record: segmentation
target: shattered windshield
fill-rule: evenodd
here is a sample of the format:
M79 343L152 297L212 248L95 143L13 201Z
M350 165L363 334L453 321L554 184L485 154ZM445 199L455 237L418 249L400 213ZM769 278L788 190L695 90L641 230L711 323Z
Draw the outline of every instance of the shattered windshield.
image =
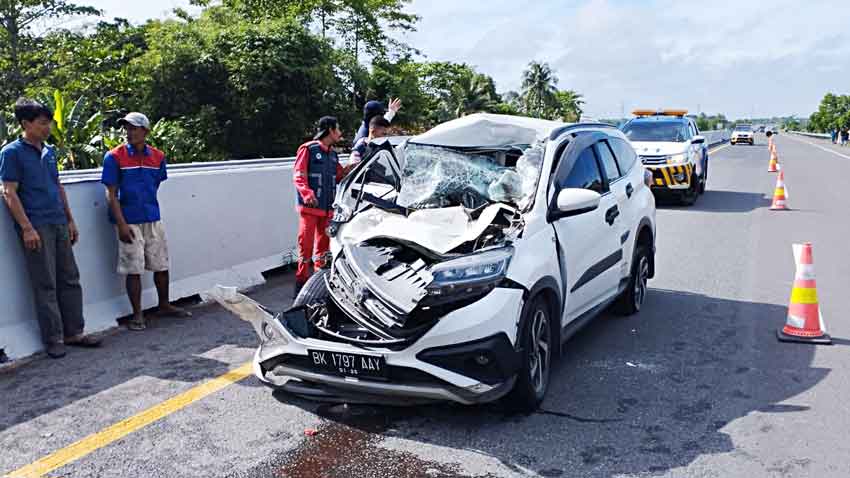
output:
M477 151L473 150L467 151L436 146L408 143L404 150L405 165L403 171L400 191L397 204L413 209L441 208L461 205L472 210L496 202L510 203L524 209L531 203L539 180L544 148L543 144L500 150Z

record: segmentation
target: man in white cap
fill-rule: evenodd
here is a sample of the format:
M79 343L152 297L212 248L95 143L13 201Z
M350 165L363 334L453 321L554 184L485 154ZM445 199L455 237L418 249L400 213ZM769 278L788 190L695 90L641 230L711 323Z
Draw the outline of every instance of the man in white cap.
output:
M147 327L141 303L141 276L145 270L152 271L159 301L157 315L184 317L192 316L188 312L169 303L169 259L165 230L161 220L157 193L161 182L167 179L165 153L145 143L150 129L150 123L147 117L141 113L131 112L118 122L126 131L127 142L105 154L101 183L106 185L110 219L116 226L119 242L118 273L126 276L126 288L133 311L133 317L128 325L128 329L140 331Z

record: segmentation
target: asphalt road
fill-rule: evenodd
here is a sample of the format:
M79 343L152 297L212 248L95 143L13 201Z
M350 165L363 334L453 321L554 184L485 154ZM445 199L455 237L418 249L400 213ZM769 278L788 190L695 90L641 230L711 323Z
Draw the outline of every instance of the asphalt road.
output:
M447 405L407 408L323 406L272 392L249 376L118 439L105 437L88 453L54 452L248 362L255 343L252 330L213 305L199 306L190 320L158 320L143 334L122 330L107 337L106 347L93 351L73 351L62 361L39 359L0 373L0 476L46 457L61 457L70 462L45 475L71 477L194 476L285 477L632 477L655 476L688 477L850 477L850 400L850 298L847 293L850 271L846 245L850 232L850 156L850 149L835 148L822 141L781 136L777 141L793 211L768 211L776 174L768 174L764 136L755 146L726 146L711 156L709 190L692 208L659 203L657 276L643 312L632 318L602 316L568 343L541 411L527 416L508 415L500 406L466 407ZM821 307L835 345L828 347L778 343L774 334L783 325L794 271L791 243L813 241ZM271 308L282 308L290 299L290 276L278 275L252 295ZM319 431L315 436L304 436L308 427Z

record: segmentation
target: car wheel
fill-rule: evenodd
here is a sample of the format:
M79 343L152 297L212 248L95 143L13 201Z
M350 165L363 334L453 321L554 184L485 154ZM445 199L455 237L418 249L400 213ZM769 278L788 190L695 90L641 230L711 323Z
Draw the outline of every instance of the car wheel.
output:
M521 364L514 387L505 399L509 407L516 411L530 413L537 409L543 400L549 384L554 348L559 345L554 343L551 325L550 309L543 296L538 296L531 304L521 325L519 340L521 359Z
M632 263L631 271L627 287L618 298L614 305L615 312L622 315L632 315L640 311L644 302L648 288L648 281L650 273L650 259L648 247L639 243L636 247Z
M703 172L700 183L699 188L699 194L701 195L705 193L707 188L708 170L708 161L706 160L705 164L703 167Z
M312 275L306 282L293 302L291 308L297 308L305 305L312 304L323 301L328 298L329 293L327 289L327 285L325 279L329 272L327 269L321 269Z
M692 177L691 183L687 190L682 192L680 198L680 203L685 206L689 206L693 205L696 201L699 195L699 180Z

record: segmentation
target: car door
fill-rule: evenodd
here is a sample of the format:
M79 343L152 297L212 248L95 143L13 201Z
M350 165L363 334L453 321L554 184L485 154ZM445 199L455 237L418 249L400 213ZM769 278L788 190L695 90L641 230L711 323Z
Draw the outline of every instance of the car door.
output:
M600 204L596 209L578 214L561 216L556 213L552 222L557 236L558 252L564 274L564 290L566 302L564 323L568 323L616 293L618 289L620 264L624 260L618 230L619 208L615 194L611 192L594 144L605 135L590 133L596 140L573 141L581 148L566 148L559 163L553 180L554 198L564 188L577 188L590 189L601 194Z
M598 157L602 166L602 171L608 181L610 193L615 199L619 214L614 223L613 227L616 231L617 236L621 245L628 239L629 232L629 228L632 223L629 219L629 215L631 198L634 193L634 186L621 170L615 158L609 139L604 139L597 142L594 147ZM622 261L620 266L625 266L626 261ZM620 277L624 276L621 272Z
M620 239L624 254L621 272L623 278L628 277L631 259L630 255L634 249L636 228L640 221L642 212L644 210L646 197L651 195L644 194L646 187L643 169L640 165L636 152L626 140L616 137L609 137L606 141L608 146L612 149L621 177L618 181L625 193L625 197L620 207L621 214L618 219L621 225L620 231L622 232Z

